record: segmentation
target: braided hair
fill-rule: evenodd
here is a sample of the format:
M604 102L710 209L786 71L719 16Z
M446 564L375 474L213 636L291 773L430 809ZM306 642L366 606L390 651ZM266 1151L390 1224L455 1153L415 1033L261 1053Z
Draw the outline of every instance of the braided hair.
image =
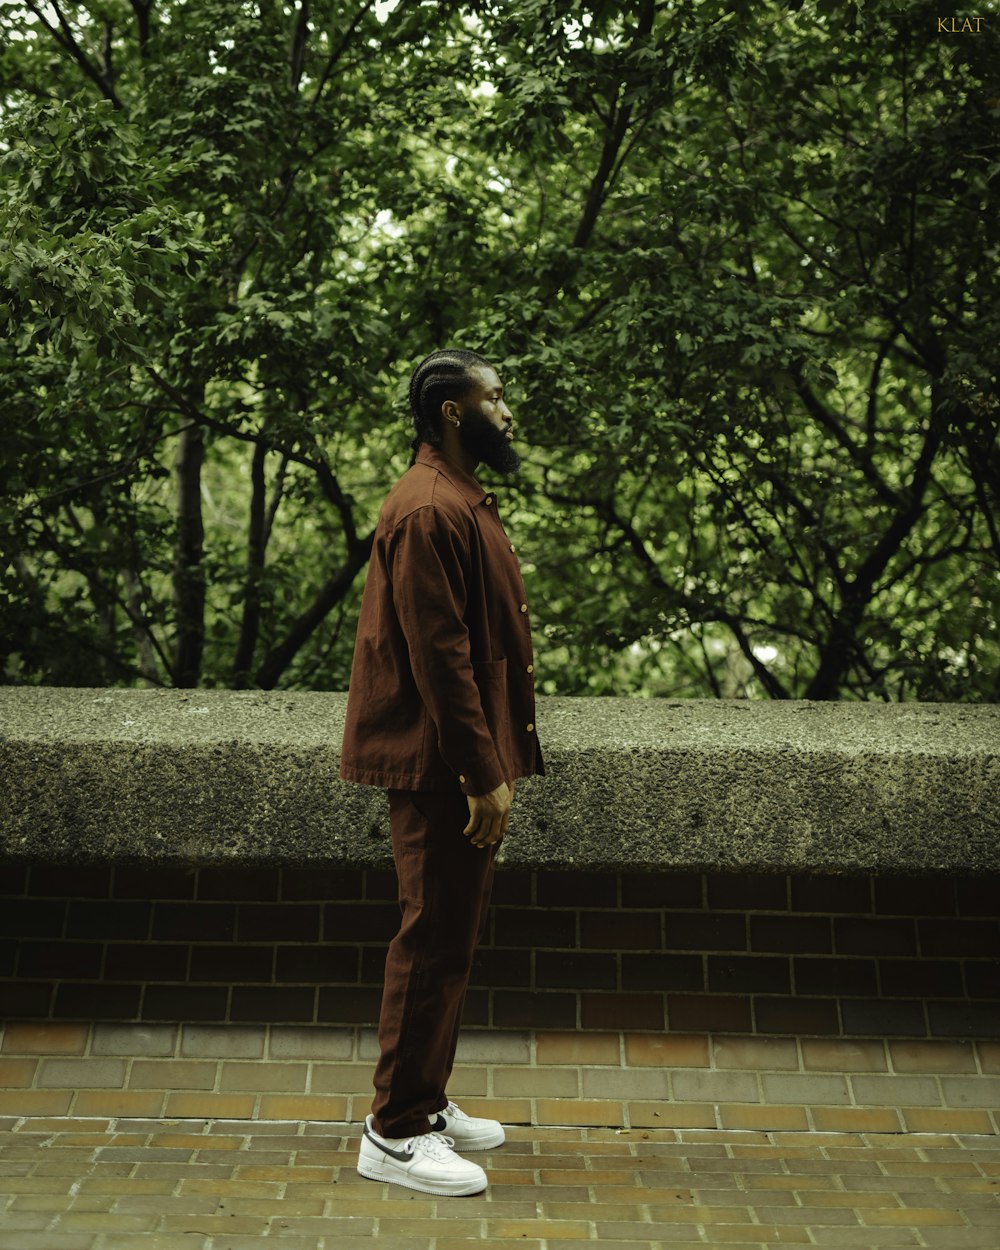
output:
M415 463L417 451L422 442L438 448L441 443L440 415L443 401L458 398L469 389L472 380L469 375L470 369L477 366L490 367L487 361L477 353L460 349L446 349L433 352L418 364L410 379L409 399L415 432L410 444L412 451L411 465Z

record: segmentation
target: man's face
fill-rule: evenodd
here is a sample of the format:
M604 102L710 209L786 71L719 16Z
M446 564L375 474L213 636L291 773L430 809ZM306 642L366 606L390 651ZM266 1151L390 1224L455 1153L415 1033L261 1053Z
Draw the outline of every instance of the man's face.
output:
M462 414L459 435L461 442L470 455L499 473L512 474L517 472L521 463L519 455L512 447L512 414L504 401L504 388L497 373L489 366L475 366L470 371L473 385L461 402Z

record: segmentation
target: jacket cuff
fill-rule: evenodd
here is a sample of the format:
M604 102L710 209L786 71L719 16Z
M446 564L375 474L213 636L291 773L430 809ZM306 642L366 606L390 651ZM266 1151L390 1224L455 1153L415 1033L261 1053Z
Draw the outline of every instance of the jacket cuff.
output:
M463 793L470 796L482 796L491 792L507 779L498 757L495 754L490 758L466 762L458 774L458 782Z

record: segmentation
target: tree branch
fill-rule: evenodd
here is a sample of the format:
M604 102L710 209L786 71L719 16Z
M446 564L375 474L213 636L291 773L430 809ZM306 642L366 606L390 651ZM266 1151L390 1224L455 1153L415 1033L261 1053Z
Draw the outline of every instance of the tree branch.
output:
M254 449L251 468L252 488L247 543L246 575L240 633L232 668L234 688L246 688L259 633L262 588L261 583L265 554L266 502L266 478L265 474L267 447L259 442Z
M85 74L100 90L116 109L122 110L123 106L113 87L88 58L78 43L59 5L56 0L48 0L58 17L59 29L49 23L33 0L25 0L30 10L59 46L71 56Z
M293 623L283 641L272 648L263 659L256 673L254 686L259 689L272 689L297 653L333 607L343 599L361 568L366 564L370 556L374 535L374 529L365 538L349 549L345 562L321 587L310 604Z

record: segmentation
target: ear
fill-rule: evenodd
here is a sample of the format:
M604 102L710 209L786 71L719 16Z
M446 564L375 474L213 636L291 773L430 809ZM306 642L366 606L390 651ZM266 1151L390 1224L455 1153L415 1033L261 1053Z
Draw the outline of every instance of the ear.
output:
M462 414L462 410L459 404L453 400L445 400L441 406L441 413L443 421L455 423L459 422Z

